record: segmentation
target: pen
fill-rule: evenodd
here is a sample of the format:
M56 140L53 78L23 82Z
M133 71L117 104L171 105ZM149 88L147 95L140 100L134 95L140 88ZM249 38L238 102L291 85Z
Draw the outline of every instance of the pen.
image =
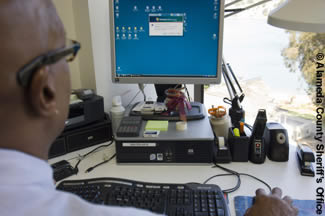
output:
M244 133L244 122L240 122L240 127L239 131L240 129L240 134L243 135Z

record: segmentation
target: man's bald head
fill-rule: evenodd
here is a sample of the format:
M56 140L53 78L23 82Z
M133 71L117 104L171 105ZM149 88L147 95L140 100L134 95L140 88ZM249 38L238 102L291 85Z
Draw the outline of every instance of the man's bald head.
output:
M11 89L16 83L16 74L19 69L34 58L51 50L53 50L64 46L64 29L62 23L57 15L55 8L51 0L1 0L0 3L0 65L1 66L0 73L0 88Z

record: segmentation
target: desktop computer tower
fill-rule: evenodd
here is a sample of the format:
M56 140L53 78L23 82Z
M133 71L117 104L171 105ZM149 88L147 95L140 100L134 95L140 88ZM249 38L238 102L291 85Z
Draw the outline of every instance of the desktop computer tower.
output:
M140 133L139 137L120 137L116 136L115 140L116 144L116 157L118 163L212 163L214 154L214 136L207 114L203 119L188 121L187 124L187 130L183 131L176 131L176 121L169 121L168 131L160 131L158 137L144 137L143 134L147 121L142 121Z

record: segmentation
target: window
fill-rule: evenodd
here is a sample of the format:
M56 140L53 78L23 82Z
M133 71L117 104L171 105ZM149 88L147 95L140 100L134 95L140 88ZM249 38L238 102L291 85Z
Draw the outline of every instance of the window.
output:
M275 3L271 2L263 5L230 17L225 18L224 29L224 40L223 51L225 59L231 66L237 77L246 96L242 105L246 113L246 122L253 125L259 108L267 111L268 122L280 122L288 131L290 144L301 143L305 143L312 146L315 144L314 135L316 129L315 124L315 113L316 107L313 102L315 91L312 87L315 79L311 74L314 69L308 59L304 58L308 55L313 55L314 49L325 50L325 34L304 33L290 32L283 29L276 28L267 24L267 15L270 10L276 7L279 2ZM204 96L204 101L207 108L213 106L225 105L222 100L225 96L229 97L228 92L223 80L221 85L214 85L206 86ZM241 5L249 5L254 1L246 0ZM240 7L240 5L233 5L232 8ZM314 44L318 44L317 48ZM308 50L304 52L301 50Z

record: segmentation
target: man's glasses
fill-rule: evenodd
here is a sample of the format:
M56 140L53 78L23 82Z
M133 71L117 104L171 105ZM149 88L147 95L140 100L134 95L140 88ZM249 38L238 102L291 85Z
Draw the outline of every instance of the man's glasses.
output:
M48 65L54 64L64 58L65 58L67 62L70 62L74 60L77 54L81 47L80 43L76 41L71 40L67 40L66 45L64 48L62 48L55 50L43 55L37 57L24 66L23 66L21 70L18 71L17 76L17 80L19 84L23 87L27 87L32 78L33 75L35 71L43 66Z

